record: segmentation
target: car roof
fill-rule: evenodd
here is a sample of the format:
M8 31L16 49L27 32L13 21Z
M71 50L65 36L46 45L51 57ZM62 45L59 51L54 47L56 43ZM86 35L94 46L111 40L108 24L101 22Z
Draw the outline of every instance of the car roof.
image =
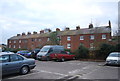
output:
M5 55L14 54L16 53L10 52L0 52L0 55Z
M113 53L120 53L120 52L110 52Z

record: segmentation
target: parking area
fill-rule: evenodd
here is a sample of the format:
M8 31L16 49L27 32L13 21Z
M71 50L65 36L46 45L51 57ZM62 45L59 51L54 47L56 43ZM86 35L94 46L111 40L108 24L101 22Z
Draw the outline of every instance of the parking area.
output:
M107 79L105 80L110 79L112 81L113 79L117 79L119 78L118 74L119 76L119 70L120 68L115 66L104 66L104 62L93 62L83 61L79 61L75 60L62 62L46 61L37 61L36 59L36 65L35 69L31 70L31 72L30 73L26 75L22 75L16 74L11 75L7 76L9 75L3 77L3 81L5 80L22 79L35 79L33 80L39 79L37 80L42 79L47 79L56 80L69 79L67 80L71 79L73 80L86 79Z

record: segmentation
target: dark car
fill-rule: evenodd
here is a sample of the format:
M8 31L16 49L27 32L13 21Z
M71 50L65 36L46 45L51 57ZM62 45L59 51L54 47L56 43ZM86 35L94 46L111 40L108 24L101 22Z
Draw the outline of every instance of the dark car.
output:
M31 57L35 59L36 59L37 54L40 52L40 49L34 49L31 53Z
M58 45L47 45L43 47L37 55L37 59L40 60L44 60L48 61L51 60L50 55L51 54L54 52L59 51L64 51L64 46Z
M27 50L22 50L20 51L19 51L16 53L22 55L26 57L31 57L31 52L30 52Z
M0 67L2 67L2 75L13 74L14 73L27 74L32 68L33 70L36 65L35 64L35 60L33 59L28 59L25 57L24 56L12 53L2 52L0 52Z

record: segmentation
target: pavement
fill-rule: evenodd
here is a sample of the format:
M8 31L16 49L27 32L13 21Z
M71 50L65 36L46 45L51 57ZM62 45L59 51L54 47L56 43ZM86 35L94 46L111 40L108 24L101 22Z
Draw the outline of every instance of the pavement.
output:
M31 72L26 75L21 75L17 74L9 75L3 77L3 81L6 81L23 80L21 81L26 80L24 81L30 80L28 81L33 80L39 80L37 81L41 80L62 81L108 81L106 80L111 81L119 81L119 75L120 67L114 66L104 66L104 62L93 62L83 61L79 61L75 60L62 62L46 61L37 61L36 59L36 65L35 69L31 70Z

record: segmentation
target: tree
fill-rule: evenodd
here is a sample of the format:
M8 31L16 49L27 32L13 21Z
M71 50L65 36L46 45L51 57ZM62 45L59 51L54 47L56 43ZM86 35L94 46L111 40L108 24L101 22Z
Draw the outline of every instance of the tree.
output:
M100 58L105 60L110 53L115 51L115 46L108 44L102 44L100 47L99 51L97 52L99 52L97 56L100 57Z
M57 33L59 32L53 32L51 33L50 34L50 44L55 45L59 45L59 41L60 41L58 37L57 38Z
M120 43L115 46L115 50L116 52L120 52Z

